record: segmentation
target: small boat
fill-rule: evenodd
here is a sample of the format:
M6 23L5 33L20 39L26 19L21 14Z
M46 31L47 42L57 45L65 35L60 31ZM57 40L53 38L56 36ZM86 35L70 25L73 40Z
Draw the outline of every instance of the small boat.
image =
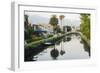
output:
M54 45L54 43L50 42L46 42L43 44L49 46L50 45Z

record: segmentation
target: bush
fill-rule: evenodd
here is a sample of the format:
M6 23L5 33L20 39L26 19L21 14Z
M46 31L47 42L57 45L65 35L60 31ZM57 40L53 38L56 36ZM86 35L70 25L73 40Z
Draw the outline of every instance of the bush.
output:
M53 35L48 35L48 37L53 37Z
M32 39L32 41L36 41L41 40L44 38L42 37L33 36Z
M81 21L80 30L83 34L84 35L88 38L86 39L90 39L90 14L80 14L81 16Z

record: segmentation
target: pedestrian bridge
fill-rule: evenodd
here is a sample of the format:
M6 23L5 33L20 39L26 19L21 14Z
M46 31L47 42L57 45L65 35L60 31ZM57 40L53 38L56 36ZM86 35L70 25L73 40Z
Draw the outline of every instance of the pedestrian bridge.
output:
M80 35L83 40L84 38L84 42L85 40L88 45L89 46L90 46L90 42L89 41L81 32L75 31L71 31L69 32L68 32L64 34L57 36L55 36L48 38L37 41L29 43L24 45L25 47L29 47L33 46L33 47L39 44L44 43L48 41L49 41L63 37L69 34L79 34Z

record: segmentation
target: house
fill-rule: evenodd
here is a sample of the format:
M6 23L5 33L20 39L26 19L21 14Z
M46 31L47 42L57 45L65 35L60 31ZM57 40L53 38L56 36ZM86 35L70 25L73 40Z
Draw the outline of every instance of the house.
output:
M63 26L63 30L64 32L68 32L72 31L72 30L71 26Z

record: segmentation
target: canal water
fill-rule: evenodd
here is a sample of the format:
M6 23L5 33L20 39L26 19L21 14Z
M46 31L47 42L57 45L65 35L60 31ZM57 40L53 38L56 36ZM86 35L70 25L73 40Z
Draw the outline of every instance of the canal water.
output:
M27 60L32 61L40 61L44 60L42 61L51 60L60 60L75 59L86 59L90 57L90 47L88 46L87 45L82 39L80 35L78 34L72 34L68 35L64 37L63 38L58 40L59 41L56 41L54 45L52 45L44 47L43 48L46 48L42 50L37 53L35 52L37 51L33 52L35 51L32 52L35 53L37 54L35 54L30 55L31 58ZM41 48L43 47L39 47Z

